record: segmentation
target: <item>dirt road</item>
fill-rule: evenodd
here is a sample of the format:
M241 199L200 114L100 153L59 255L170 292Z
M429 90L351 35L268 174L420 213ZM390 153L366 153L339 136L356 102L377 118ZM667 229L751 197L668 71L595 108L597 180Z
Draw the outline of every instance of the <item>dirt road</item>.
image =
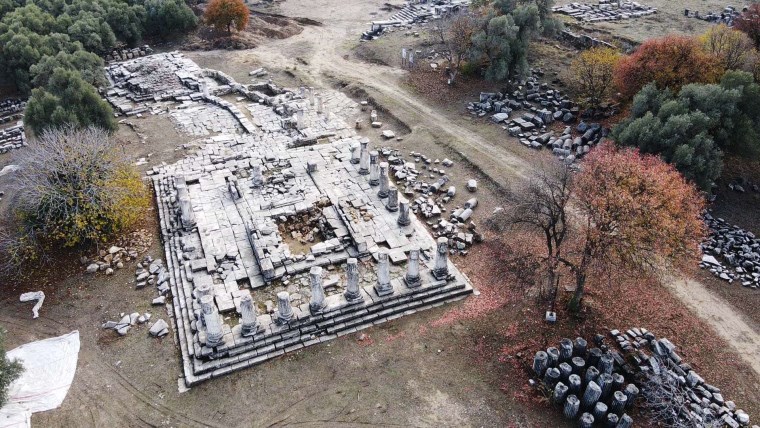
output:
M723 299L709 291L705 285L695 280L687 279L677 279L664 282L673 293L678 297L695 313L704 320L727 342L731 345L734 349L754 370L760 379L760 328L751 321L742 316L737 310ZM739 286L736 284L726 284L726 286Z

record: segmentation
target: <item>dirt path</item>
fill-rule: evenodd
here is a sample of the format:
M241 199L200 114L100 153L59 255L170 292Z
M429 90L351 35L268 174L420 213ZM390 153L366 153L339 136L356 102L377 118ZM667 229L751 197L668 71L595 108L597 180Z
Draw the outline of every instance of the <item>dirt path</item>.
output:
M753 369L758 377L760 377L760 338L759 329L739 314L737 310L723 299L709 291L705 285L698 281L687 279L664 281L667 287L695 313L710 325L725 340L731 345L734 349Z

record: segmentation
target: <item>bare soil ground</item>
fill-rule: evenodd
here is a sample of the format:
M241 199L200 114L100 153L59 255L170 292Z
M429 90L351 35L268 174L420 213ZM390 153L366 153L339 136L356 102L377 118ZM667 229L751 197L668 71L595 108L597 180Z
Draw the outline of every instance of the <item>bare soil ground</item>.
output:
M527 384L530 358L537 348L555 344L563 336L602 334L604 329L642 325L675 340L687 360L753 416L760 412L760 378L732 346L712 329L732 320L699 319L685 304L663 288L632 276L626 284L592 284L587 310L577 318L561 312L561 323L550 327L540 321L544 310L514 271L526 271L504 257L504 246L491 235L486 242L455 263L469 276L481 294L454 305L422 313L353 335L203 384L182 394L178 393L179 353L171 335L163 339L149 338L145 327L138 327L122 338L100 328L102 321L117 318L120 312L151 311L155 317L166 317L165 309L148 307L155 293L149 288L134 291L133 263L111 277L82 275L74 259L62 270L46 272L50 281L22 281L0 285L0 324L9 329L9 347L79 329L83 339L76 379L62 409L33 415L35 426L414 426L535 427L568 426ZM531 163L543 155L522 147L499 127L465 114L465 103L491 84L475 81L461 83L441 98L423 94L391 60L405 40L390 40L376 55L383 61L365 62L367 53L356 50L359 34L368 28L367 21L391 15L380 0L349 2L334 0L287 0L269 12L321 21L324 26L306 26L298 36L265 42L253 50L194 52L186 54L202 66L220 69L242 82L249 82L248 71L264 65L278 84L339 88L359 100L369 100L380 109L381 120L404 139L383 142L377 130L365 127L362 131L376 146L390 146L456 162L448 171L458 188L469 178L480 179L478 223L507 197L510 184L530 173ZM176 149L193 140L177 133L166 116L131 119L137 128L121 127L118 136L125 142L125 150L136 159L152 154L143 169L184 156L185 149ZM17 303L19 293L43 288L48 295L39 320L31 320L30 305ZM150 252L155 258L163 254L156 241ZM461 188L454 205L469 195ZM157 232L153 216L146 226ZM566 53L558 47L558 65Z

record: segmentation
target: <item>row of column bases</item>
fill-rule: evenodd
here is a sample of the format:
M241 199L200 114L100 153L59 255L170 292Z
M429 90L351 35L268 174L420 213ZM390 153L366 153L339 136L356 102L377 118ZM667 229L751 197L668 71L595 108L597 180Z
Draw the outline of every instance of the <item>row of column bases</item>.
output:
M386 162L378 162L380 154L376 151L368 151L368 141L365 140L360 143L360 149L357 153L356 147L352 148L351 164L359 164L359 174L364 175L369 175L369 184L372 186L379 186L378 195L381 199L387 198L386 209L392 212L399 211L399 215L396 223L401 226L407 226L411 224L410 213L410 203L404 198L399 199L399 190L394 186L390 185L389 178L389 164Z
M222 319L214 302L210 286L198 290L201 306L201 317L206 333L206 346L214 347L222 343L224 334ZM258 321L258 312L250 294L246 293L241 297L240 308L241 316L240 323L242 336L253 336L262 329ZM326 309L325 294L322 282L323 268L316 266L311 268L309 273L311 294L309 308L311 315L321 315ZM383 249L378 254L377 280L374 289L379 297L393 295L394 291L391 283L389 253ZM346 271L347 281L344 296L349 305L360 303L364 300L359 285L358 259L348 258ZM407 261L407 270L403 280L409 289L422 286L422 278L420 274L420 248L416 247L410 250ZM437 242L435 264L431 274L438 280L445 280L449 277L448 266L448 240L440 237ZM277 293L277 310L275 316L275 324L284 325L291 321L295 315L290 302L290 294L285 291Z

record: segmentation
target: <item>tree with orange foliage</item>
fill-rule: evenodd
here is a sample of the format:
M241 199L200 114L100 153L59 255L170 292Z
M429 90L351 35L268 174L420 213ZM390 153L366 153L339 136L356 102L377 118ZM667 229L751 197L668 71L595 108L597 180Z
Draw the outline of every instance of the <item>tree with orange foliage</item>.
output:
M626 98L630 99L642 88L650 82L655 82L658 88L667 88L676 93L680 90L682 86L691 83L717 83L723 74L724 70L718 59L704 51L697 40L687 37L670 35L663 38L649 40L641 45L633 54L622 59L618 64L615 71L615 85L620 93Z
M678 262L697 257L699 245L705 233L705 227L701 217L703 201L694 186L687 182L674 167L651 155L642 155L635 149L619 149L610 143L604 143L591 152L583 161L582 168L573 181L574 207L581 216L574 232L573 252L566 249L560 260L574 274L576 290L568 305L571 310L578 311L584 294L587 276L595 267L611 273L617 266L639 269L655 270L665 262Z
M204 19L206 23L220 29L226 28L229 35L233 26L239 31L243 30L248 23L250 12L243 0L212 0L209 4L204 14Z
M756 3L753 3L738 17L734 21L734 28L743 32L754 42L756 47L760 50L760 4Z

